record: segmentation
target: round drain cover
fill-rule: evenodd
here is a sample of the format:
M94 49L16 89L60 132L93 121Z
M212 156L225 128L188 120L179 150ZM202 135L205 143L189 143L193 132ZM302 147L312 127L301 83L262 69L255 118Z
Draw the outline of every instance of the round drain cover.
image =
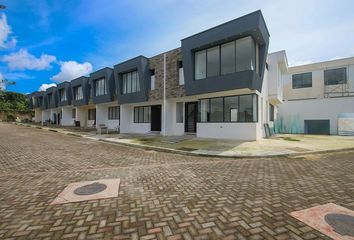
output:
M341 214L329 214L325 215L325 220L332 228L333 226L334 231L344 236L344 235L354 237L354 217L349 215Z
M74 190L74 193L77 195L90 195L98 193L104 191L107 187L107 185L98 182L94 182L94 183L83 186L80 187Z

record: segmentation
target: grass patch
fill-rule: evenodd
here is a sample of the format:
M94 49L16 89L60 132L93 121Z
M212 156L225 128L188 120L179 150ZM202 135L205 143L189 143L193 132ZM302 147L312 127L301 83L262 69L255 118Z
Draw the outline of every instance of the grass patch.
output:
M67 133L67 135L77 137L82 137L82 136L77 134L71 133Z
M37 127L39 126L35 127L38 129L42 129L42 127Z
M298 142L301 141L301 140L290 137L281 137L283 140L290 141Z
M58 131L53 129L49 129L49 131L55 132L59 132Z

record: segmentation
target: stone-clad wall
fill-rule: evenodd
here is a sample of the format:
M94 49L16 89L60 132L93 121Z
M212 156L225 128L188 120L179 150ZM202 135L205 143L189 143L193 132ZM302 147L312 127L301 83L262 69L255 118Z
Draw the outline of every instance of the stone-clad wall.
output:
M177 49L173 50L166 53L166 68L167 72L166 79L166 98L174 98L181 97L185 96L185 90L184 85L179 85L179 74L178 61L182 61L181 51L180 47ZM149 91L149 101L163 100L163 58L164 54L160 54L149 59L149 63L150 69L155 69L155 90Z

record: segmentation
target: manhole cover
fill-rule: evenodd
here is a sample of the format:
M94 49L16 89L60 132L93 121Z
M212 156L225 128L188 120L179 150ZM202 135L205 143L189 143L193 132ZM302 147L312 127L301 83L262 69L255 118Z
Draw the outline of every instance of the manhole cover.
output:
M101 183L95 182L94 183L83 186L80 187L74 190L74 193L77 195L90 195L98 193L104 191L107 187L107 185Z
M342 235L342 236L346 235L349 236L354 237L354 217L349 215L341 214L329 214L325 215L325 220L332 228L333 226L334 231Z

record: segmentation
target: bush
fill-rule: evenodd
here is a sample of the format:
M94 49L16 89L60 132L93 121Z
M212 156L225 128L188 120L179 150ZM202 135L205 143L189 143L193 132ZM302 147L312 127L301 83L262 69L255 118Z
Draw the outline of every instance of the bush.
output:
M14 122L15 120L15 116L11 114L7 114L6 116L6 120L9 122Z

